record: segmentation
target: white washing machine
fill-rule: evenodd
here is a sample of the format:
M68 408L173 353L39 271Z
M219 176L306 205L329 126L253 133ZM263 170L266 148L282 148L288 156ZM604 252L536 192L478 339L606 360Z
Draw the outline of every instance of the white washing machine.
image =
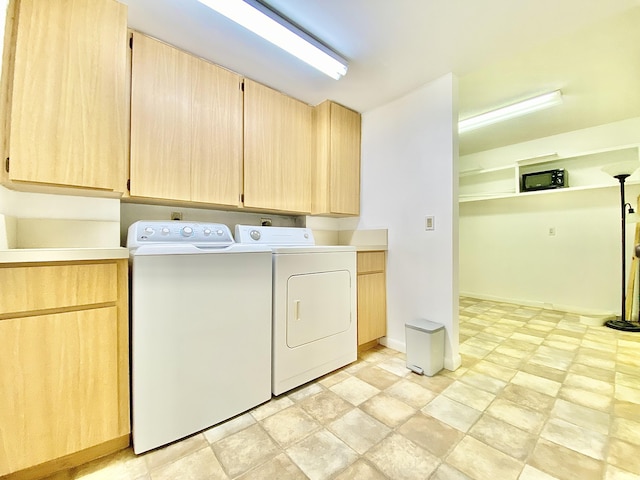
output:
M273 334L272 357L272 394L278 395L357 360L356 259L355 247L346 246L316 246L311 229L303 228L236 225L235 236L237 242L248 245L269 245L273 252Z
M228 226L208 223L141 221L130 226L127 240L131 263L131 342L132 430L134 453L141 453L177 440L209 427L271 399L271 368L272 256L270 248L235 244Z

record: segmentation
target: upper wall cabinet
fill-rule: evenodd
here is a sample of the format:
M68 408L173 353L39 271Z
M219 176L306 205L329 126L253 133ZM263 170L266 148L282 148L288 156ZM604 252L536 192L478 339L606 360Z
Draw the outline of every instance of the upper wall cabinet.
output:
M245 78L244 107L245 116L244 133L244 205L251 208L300 213L311 213L311 171L313 155L313 107Z
M239 206L242 181L242 96L240 76L153 39L134 32L133 36L132 69L130 188L131 196L196 202L233 206Z
M3 65L2 105L4 109L3 152L8 159L3 166L3 180L16 188L24 182L121 192L125 190L125 174L128 124L126 91L127 7L112 0L14 0L9 5Z
M314 172L312 214L341 215L359 215L360 197L360 155L361 121L360 114L330 101L326 101L316 107L314 113L317 148L315 160Z

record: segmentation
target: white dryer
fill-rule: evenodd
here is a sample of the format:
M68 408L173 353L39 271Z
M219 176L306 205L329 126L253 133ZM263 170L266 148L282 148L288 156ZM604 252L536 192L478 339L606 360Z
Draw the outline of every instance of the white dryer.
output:
M303 228L236 225L235 238L238 243L270 246L273 254L272 394L278 395L350 363L357 359L356 258L355 248L348 246L316 246L311 229Z

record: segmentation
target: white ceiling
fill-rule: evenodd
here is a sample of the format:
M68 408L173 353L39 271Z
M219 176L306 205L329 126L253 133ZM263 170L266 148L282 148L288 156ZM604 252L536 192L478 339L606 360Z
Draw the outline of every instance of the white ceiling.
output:
M129 5L129 27L156 37L311 104L316 104L328 98L361 112L367 111L410 92L420 86L450 72L459 77L459 110L461 119L536 94L560 88L565 100L562 106L461 135L459 153L464 154L640 115L640 0L267 0L268 4L346 57L350 62L348 74L338 81L331 79L193 0L119 0Z

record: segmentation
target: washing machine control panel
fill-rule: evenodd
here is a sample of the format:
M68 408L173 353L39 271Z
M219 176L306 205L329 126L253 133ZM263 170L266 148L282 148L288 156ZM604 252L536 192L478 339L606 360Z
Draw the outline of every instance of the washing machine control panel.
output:
M127 242L127 247L132 248L143 245L157 244L184 243L213 247L224 247L233 244L234 240L230 230L226 225L200 222L172 221L137 221L129 227Z

